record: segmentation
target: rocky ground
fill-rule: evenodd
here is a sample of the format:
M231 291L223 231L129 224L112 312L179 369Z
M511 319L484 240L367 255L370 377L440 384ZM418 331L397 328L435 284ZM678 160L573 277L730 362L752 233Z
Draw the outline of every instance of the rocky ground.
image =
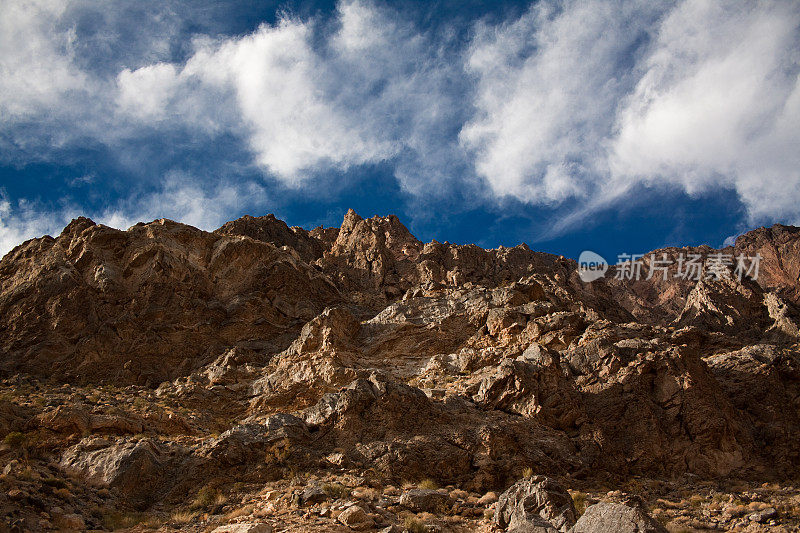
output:
M234 532L311 531L789 531L800 531L800 311L800 228L777 226L746 233L722 253L762 256L759 278L681 279L672 267L666 279L580 281L574 261L520 247L492 249L416 240L395 216L364 219L350 211L339 228L293 229L271 216L236 220L211 233L163 219L120 231L77 218L58 236L29 240L0 260L0 531L171 530ZM655 256L718 252L702 248L656 250Z

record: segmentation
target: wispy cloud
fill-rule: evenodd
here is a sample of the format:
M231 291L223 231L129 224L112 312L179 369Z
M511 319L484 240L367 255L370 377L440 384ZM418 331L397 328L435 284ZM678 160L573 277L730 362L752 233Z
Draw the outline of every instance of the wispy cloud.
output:
M46 209L34 202L26 200L13 201L9 199L4 191L0 190L0 257L16 246L29 239L49 234L57 235L70 220L81 212L74 206L60 206Z
M390 167L405 194L429 202L453 199L499 205L508 198L557 211L558 223L546 224L550 233L567 231L585 213L608 208L640 186L669 187L692 194L722 188L735 190L754 221L798 221L800 200L800 6L790 2L741 3L688 0L668 4L639 1L538 2L511 20L473 21L466 32L441 24L433 31L415 26L402 11L366 0L342 0L332 15L301 18L285 14L245 35L190 34L186 11L178 3L118 1L108 6L85 1L11 0L0 15L0 162L24 164L37 160L56 160L75 147L98 144L127 163L123 192L100 215L122 224L141 216L175 216L204 227L223 219L238 205L232 194L263 194L270 183L297 188L347 176L348 169L378 164ZM144 143L154 144L177 130L191 138L184 143L197 152L223 138L237 141L249 160L208 162L222 169L231 164L250 166L249 175L210 170L201 177L175 160L154 173L133 151ZM5 219L23 204L6 199ZM39 228L21 215L19 228ZM92 185L109 186L100 175Z
M124 229L140 221L149 221L161 218L173 219L209 231L216 229L228 220L229 214L253 204L252 198L257 198L257 203L268 203L268 195L260 184L253 182L238 184L214 183L201 183L194 177L178 172L172 172L164 177L162 188L146 195L127 199L96 214L96 221L115 228Z
M679 4L660 25L653 44L638 65L641 74L634 91L623 99L625 104L618 115L618 133L611 140L611 167L617 184L625 185L632 181L664 181L678 184L691 193L721 186L734 187L749 210L751 217L758 220L781 218L800 221L800 90L800 5L791 2L725 3L693 0Z
M591 200L608 178L604 145L613 134L619 100L635 84L633 63L639 46L647 39L647 32L658 19L658 9L647 3L600 1L584 2L539 2L518 20L499 26L480 25L467 57L467 70L477 78L476 104L479 112L463 127L461 140L474 153L476 170L490 185L497 196L512 195L534 204L552 204L576 197Z

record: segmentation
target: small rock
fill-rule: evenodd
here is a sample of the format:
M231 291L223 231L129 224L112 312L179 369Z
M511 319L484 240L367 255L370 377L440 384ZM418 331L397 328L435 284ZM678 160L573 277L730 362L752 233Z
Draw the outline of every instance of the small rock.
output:
M264 499L268 501L272 501L277 500L280 496L280 492L276 490L268 490L264 495Z
M273 533L273 528L269 524L263 523L239 523L237 524L230 524L218 527L211 532L213 533Z
M363 508L357 505L351 505L340 513L338 516L338 521L352 529L368 529L373 523Z
M258 518L264 518L272 515L276 512L275 506L271 503L266 503L256 508L252 515Z
M752 522L764 523L776 517L777 516L777 512L774 508L770 507L757 512L753 513L748 516L748 519Z
M467 492L459 489L452 490L449 495L453 499L458 499L466 501L468 499L469 495Z
M311 505L324 502L328 500L328 496L326 492L316 485L312 485L307 487L302 494L301 498L301 502L305 505Z
M347 461L345 454L339 452L335 452L326 456L326 460L333 465L338 466L344 466Z
M476 503L483 506L489 505L497 501L498 501L498 496L496 492L490 491L485 494L478 499Z
M17 467L20 463L16 460L11 460L3 469L2 474L7 476L11 474Z
M448 495L439 492L435 490L425 489L413 489L404 493L399 501L401 505L413 511L421 512L421 511L434 513L446 511L450 505L450 499Z

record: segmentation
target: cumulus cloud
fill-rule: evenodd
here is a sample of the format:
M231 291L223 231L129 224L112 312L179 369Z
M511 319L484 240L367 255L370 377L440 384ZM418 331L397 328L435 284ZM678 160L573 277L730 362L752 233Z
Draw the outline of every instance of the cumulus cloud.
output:
M158 117L177 117L193 125L215 123L220 128L239 132L247 141L257 164L288 184L299 184L312 172L322 169L344 170L357 165L393 160L403 185L410 190L429 182L438 169L440 179L445 177L441 167L446 160L453 161L460 148L447 143L446 135L453 138L464 108L459 94L446 91L459 83L460 66L439 55L441 44L390 17L392 13L363 2L342 2L333 21L296 20L286 16L273 25L265 24L249 35L218 41L197 39L195 53L182 64L153 64L134 70L124 69L117 78L119 107L138 120L152 121ZM220 101L228 103L228 113L219 114ZM317 35L326 34L326 41L315 45Z
M591 209L604 208L641 186L668 187L694 194L722 187L736 191L753 219L797 221L800 196L800 58L800 6L791 2L719 2L683 0L674 3L542 0L514 19L478 21L464 31L442 24L436 31L418 28L403 11L365 0L342 0L332 15L300 19L287 14L244 35L188 34L182 29L191 25L179 3L118 1L108 8L86 0L11 0L0 15L0 162L21 164L44 159L58 162L66 149L99 143L126 163L127 195L100 215L121 225L139 217L171 216L210 228L238 205L232 195L254 194L252 179L210 170L202 181L182 179L180 160L146 176L133 149L179 130L192 138L184 143L197 152L223 138L237 140L251 159L245 163L265 176L258 188L274 183L296 187L323 179L346 179L348 170L377 163L391 169L404 192L417 199L449 199L490 203L510 197L531 205L570 206L551 227L561 232ZM34 227L20 218L16 227ZM11 201L5 213L19 211ZM102 175L92 184L104 187Z
M679 184L691 193L717 186L734 187L755 219L787 217L797 221L800 200L800 57L800 5L788 2L735 3L731 4L695 0L682 3L663 21L647 58L642 61L643 73L619 114L618 132L612 140L611 166L616 184L623 187L633 181L666 181Z
M482 26L468 53L467 68L477 79L476 105L479 113L462 128L461 140L474 154L476 171L487 180L496 196L514 196L535 204L554 204L574 197L582 201L582 209L608 205L638 184L679 187L692 195L716 187L735 188L753 220L786 219L800 221L800 135L798 110L800 61L800 10L794 2L735 3L688 0L672 5L644 2L619 3L595 0L588 2L540 2L519 19L503 26Z
M657 14L645 4L594 1L590 2L540 2L517 20L503 26L481 26L467 56L467 69L477 79L476 104L479 113L461 131L461 141L474 152L476 171L484 177L496 195L511 195L536 204L553 204L571 197L585 197L594 191L604 172L603 144L612 132L618 100L633 83L630 65L635 45L641 40Z

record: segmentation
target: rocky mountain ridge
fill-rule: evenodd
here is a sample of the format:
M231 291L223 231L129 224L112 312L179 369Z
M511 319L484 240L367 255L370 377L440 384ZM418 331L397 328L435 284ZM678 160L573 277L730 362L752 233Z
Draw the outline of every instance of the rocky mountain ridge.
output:
M444 531L593 531L620 520L658 529L645 507L687 480L712 487L731 479L747 484L776 483L775 503L723 518L727 504L710 499L681 515L663 504L662 522L684 530L693 519L705 527L793 527L800 522L792 485L800 473L800 228L778 225L749 232L724 250L670 248L653 252L654 257L720 253L761 257L759 278L681 279L671 265L668 276L627 280L610 275L588 284L579 279L576 261L519 247L486 250L470 245L418 241L395 216L362 218L350 210L339 228L291 228L273 216L242 217L210 233L164 219L120 231L83 218L72 221L57 238L44 237L23 243L0 260L0 352L3 483L26 487L0 492L0 508L10 526L39 530L81 523L88 529L112 528L101 509L116 505L190 531L252 522L284 530L414 528L413 520ZM563 511L564 494L572 503L601 487L618 487L578 520L579 510ZM42 480L70 488L66 505ZM221 500L195 505L199 487ZM508 489L503 498L478 504L483 495ZM265 483L278 492L275 501L263 497ZM535 516L520 502L539 501ZM629 489L634 480L647 480L647 488ZM240 515L220 519L214 509ZM407 487L396 496L386 488Z

